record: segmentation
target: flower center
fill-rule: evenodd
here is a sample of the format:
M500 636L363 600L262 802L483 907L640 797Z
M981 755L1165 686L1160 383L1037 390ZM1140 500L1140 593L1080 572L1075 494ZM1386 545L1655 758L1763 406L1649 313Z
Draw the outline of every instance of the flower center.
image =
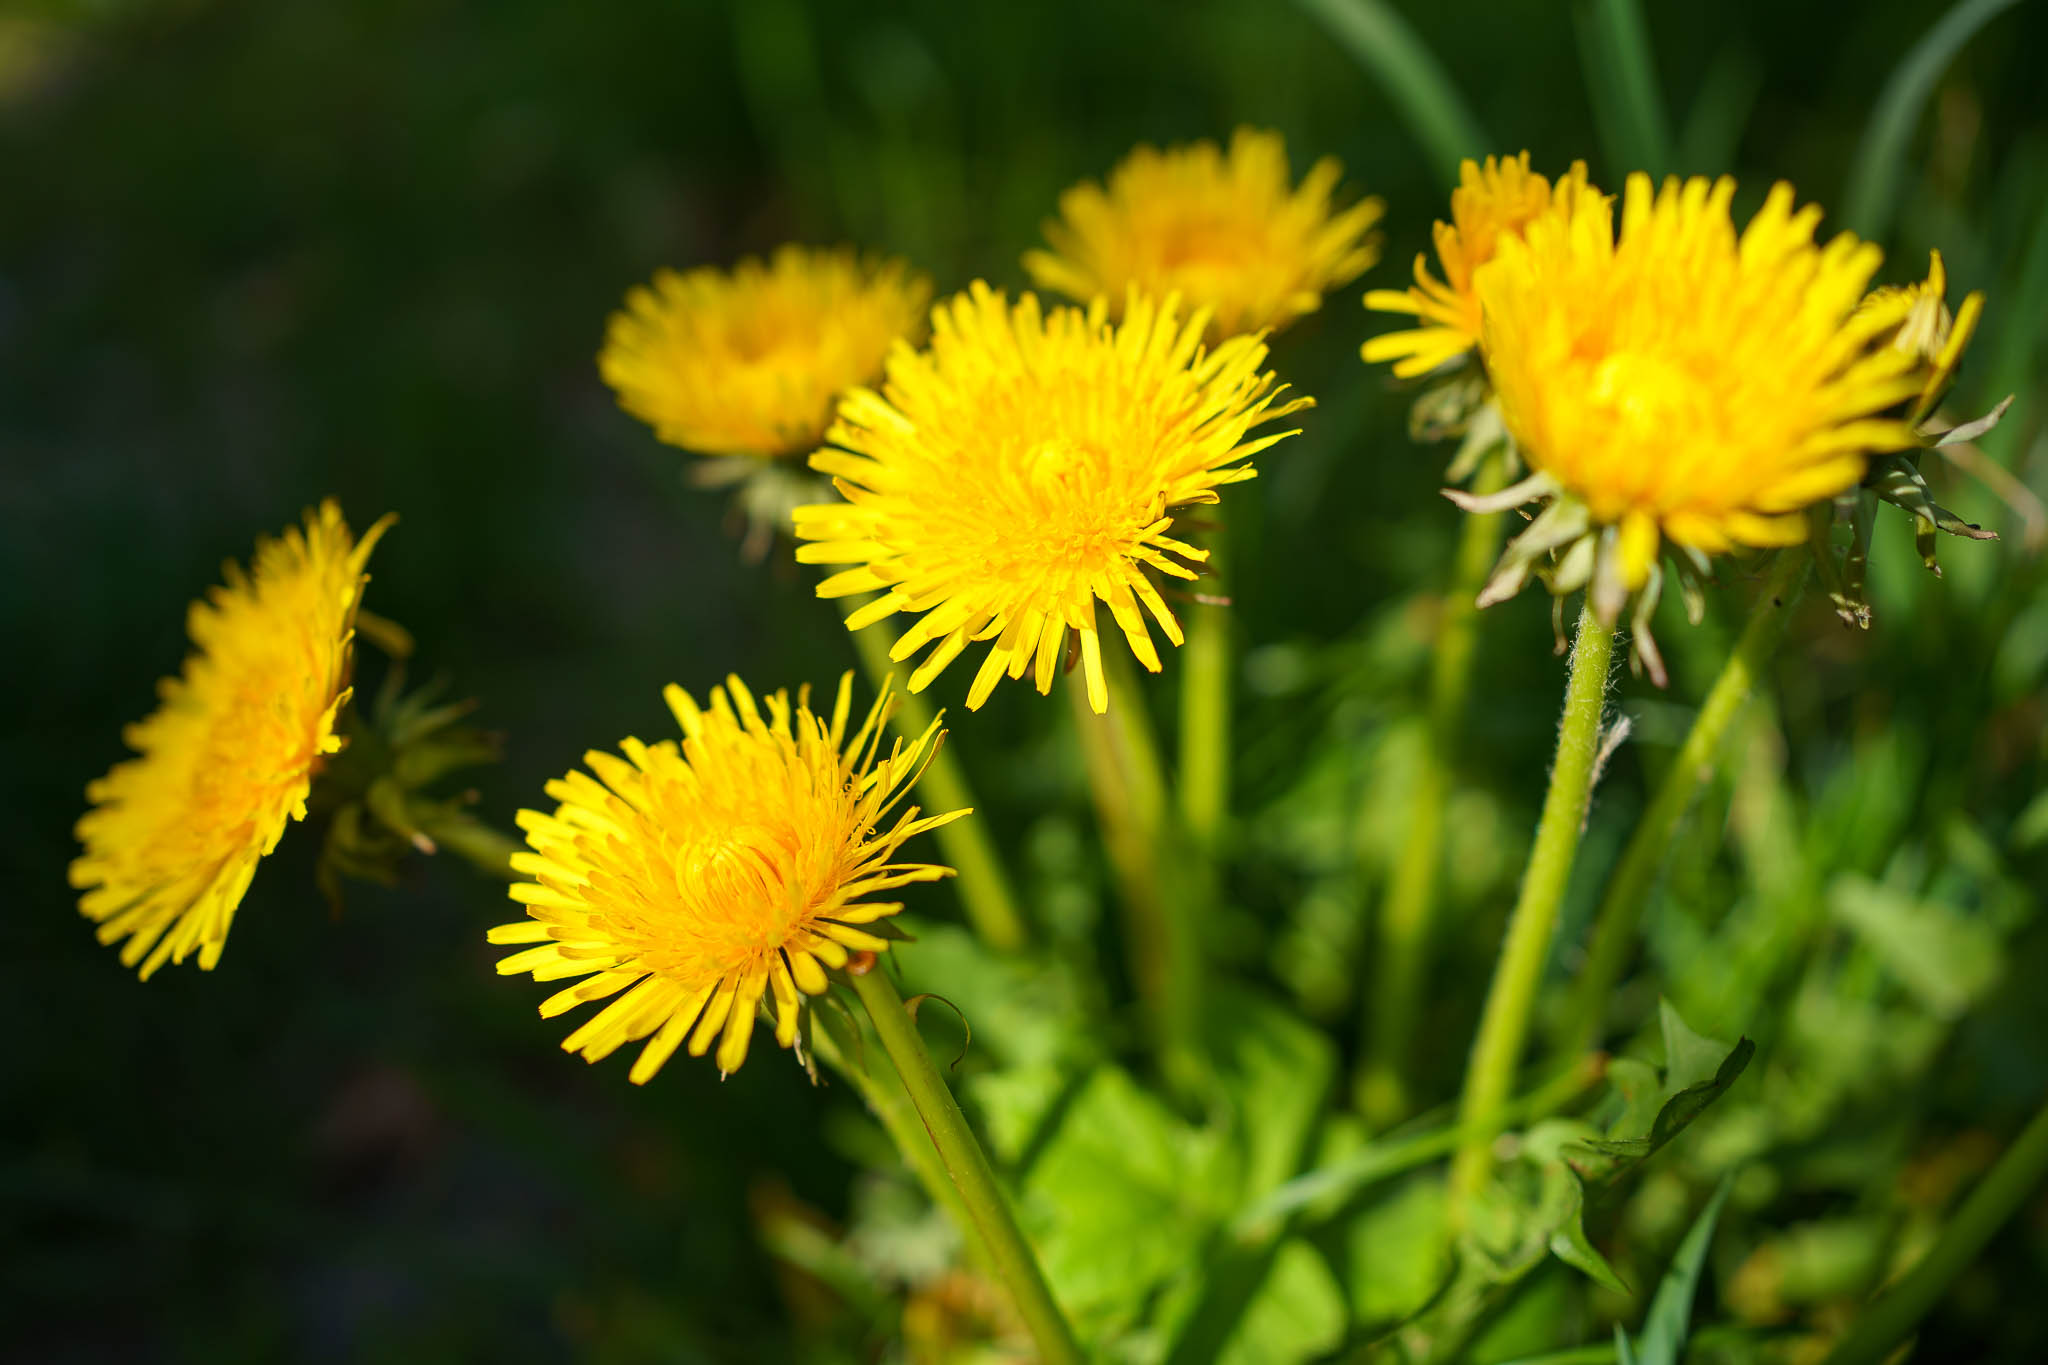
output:
M1091 443L1078 442L1063 435L1038 441L1027 450L1021 463L1026 481L1039 494L1058 496L1086 492L1091 484L1098 482L1104 470L1104 451Z

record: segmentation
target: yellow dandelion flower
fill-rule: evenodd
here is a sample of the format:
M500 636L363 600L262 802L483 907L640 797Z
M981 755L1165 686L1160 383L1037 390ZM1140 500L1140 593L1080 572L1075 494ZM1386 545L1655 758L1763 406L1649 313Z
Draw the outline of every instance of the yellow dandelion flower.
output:
M913 806L883 824L942 738L935 721L918 739L880 754L887 689L849 741L851 674L843 678L829 720L811 712L805 688L792 709L786 691L765 697L765 713L737 676L712 691L708 711L673 684L663 694L684 735L683 742L622 740L620 754L590 751L586 765L545 787L559 805L552 815L526 809L517 816L531 849L513 855L513 867L537 879L510 888L530 918L489 930L492 944L535 944L498 962L500 974L529 972L539 981L585 977L540 1005L543 1018L625 992L566 1038L562 1046L594 1063L628 1042L649 1037L629 1075L634 1084L647 1082L688 1037L690 1055L703 1055L718 1038L716 1063L727 1074L743 1064L763 994L773 996L776 1040L785 1048L796 1042L802 997L826 990L826 970L845 966L850 952L884 950L888 941L864 928L902 908L868 898L907 884L950 876L950 867L893 861L906 840L969 813L963 810L921 818Z
M1611 621L1627 595L1648 584L1665 540L1701 556L1747 547L1784 546L1807 538L1805 507L1856 486L1873 454L1912 443L1908 423L1883 413L1920 389L1914 356L1881 343L1885 315L1857 306L1882 253L1846 233L1816 246L1817 206L1795 209L1792 187L1779 183L1738 238L1730 218L1733 180L1668 180L1659 191L1639 173L1627 183L1618 244L1604 203L1594 212L1538 218L1520 238L1506 238L1475 278L1484 318L1483 353L1505 425L1534 474L1499 502L1551 495L1554 504L1510 549L1507 578L1488 588L1490 600L1514 590L1532 555L1574 546L1562 591L1591 580L1597 609Z
M1495 256L1502 240L1520 236L1531 221L1555 208L1568 215L1605 200L1588 181L1585 163L1576 161L1554 188L1548 178L1530 171L1527 151L1503 161L1489 156L1482 166L1469 159L1460 164L1460 184L1451 194L1452 223L1436 222L1433 241L1445 277L1440 281L1429 270L1426 256L1418 253L1414 265L1415 285L1405 290L1372 290L1365 295L1365 307L1380 312L1414 315L1431 325L1388 333L1368 340L1361 350L1367 364L1392 360L1397 377L1419 376L1470 352L1479 343L1481 332L1480 306L1474 283L1475 271Z
M1946 301L1946 270L1939 250L1932 252L1927 280L1911 285L1882 287L1869 293L1862 306L1894 327L1890 344L1914 357L1923 378L1908 418L1916 425L1931 413L1952 384L1960 361L1974 334L1985 302L1982 292L1970 292L1957 312L1951 314Z
M856 631L899 611L923 614L894 644L890 657L901 662L930 645L908 686L921 690L972 641L991 641L966 703L977 709L1004 673L1015 679L1034 666L1037 690L1048 692L1071 630L1078 636L1089 701L1097 713L1108 708L1094 603L1105 603L1139 661L1152 672L1162 667L1143 613L1177 646L1184 636L1150 574L1192 581L1207 553L1170 536L1177 508L1217 502L1219 486L1255 477L1247 459L1293 431L1247 439L1252 428L1308 405L1307 398L1283 402L1259 339L1242 335L1204 351L1205 310L1184 317L1175 298L1160 304L1133 290L1120 325L1109 324L1106 301L1044 313L1029 292L1013 303L980 283L935 308L929 349L897 348L883 390L851 392L812 467L832 475L846 502L797 509L798 558L804 562L854 565L819 584L824 598L881 591L847 618Z
M1174 294L1211 310L1211 339L1284 326L1319 307L1324 293L1355 278L1378 259L1378 239L1369 231L1384 213L1381 201L1370 198L1333 213L1332 196L1343 171L1334 157L1319 160L1298 187L1292 185L1283 139L1276 133L1239 128L1226 154L1211 140L1161 150L1141 145L1111 171L1106 189L1091 180L1070 188L1060 197L1061 219L1046 221L1043 231L1053 249L1027 251L1023 263L1037 285L1085 304L1102 295L1115 308L1133 286L1154 298Z
M305 818L307 794L325 756L341 748L336 719L348 699L354 621L364 584L367 558L392 519L387 516L354 542L337 505L329 500L276 540L260 539L248 574L230 561L224 583L188 610L188 632L194 647L178 676L161 682L159 708L122 735L137 757L120 763L86 789L92 807L75 826L84 851L68 869L83 914L98 922L101 943L127 939L119 956L146 980L166 961L181 962L196 950L201 969L213 969L259 861L276 847L289 821Z
M660 439L703 455L771 458L809 451L819 444L840 393L877 377L891 344L918 328L931 293L929 281L899 261L861 260L851 249L817 250L785 245L767 262L745 259L729 273L715 268L658 272L651 286L629 290L624 310L612 314L598 365L624 409L648 423Z

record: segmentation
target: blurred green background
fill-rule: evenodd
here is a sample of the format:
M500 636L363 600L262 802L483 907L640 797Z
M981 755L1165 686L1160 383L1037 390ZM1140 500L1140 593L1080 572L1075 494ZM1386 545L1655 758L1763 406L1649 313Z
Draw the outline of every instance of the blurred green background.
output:
M63 881L83 792L181 656L183 607L254 541L333 493L358 527L396 510L366 602L416 633L422 674L445 670L509 739L504 765L478 775L485 813L503 822L589 747L663 730L662 684L823 682L853 662L841 629L784 551L746 565L719 497L686 487L683 458L615 409L592 363L607 311L658 266L722 262L790 240L853 243L907 255L948 290L980 275L1008 287L1060 189L1146 141L1226 136L1241 121L1283 130L1298 168L1334 153L1350 188L1388 201L1386 255L1361 284L1398 285L1444 204L1445 182L1362 71L1301 8L1281 3L647 3L12 3L0 21L0 678L0 855L21 950L0 1001L5 1352L12 1360L785 1360L810 1353L748 1215L772 1179L836 1217L854 1170L827 1133L851 1105L766 1050L732 1081L678 1062L644 1090L564 1056L532 985L495 978L481 930L509 914L500 890L459 864L416 862L398 890L358 889L335 921L311 889L312 838L297 830L257 879L219 971L170 968L143 986L94 940ZM1237 805L1247 818L1225 953L1354 1034L1345 940L1370 897L1375 836L1351 823L1388 717L1412 702L1428 603L1455 521L1435 492L1442 458L1405 438L1407 395L1355 359L1370 323L1349 287L1275 346L1275 367L1321 403L1242 500L1236 603L1248 653ZM1878 629L1854 637L1814 607L1794 633L1783 705L1797 791L1843 782L1884 808L1834 811L1876 876L1901 840L1965 823L1996 845L2020 901L2000 980L2040 980L2048 954L2034 909L2048 860L2011 829L2042 785L2048 621L2015 515L1960 485L1956 505L2008 533L2000 546L1945 545L1946 580L1923 578L1900 521L1880 528ZM1962 408L2018 388L2021 405L1987 450L2042 491L2040 337L2048 290L2048 112L2038 92L2048 6L2002 16L1942 78L1913 142L1885 278L1916 278L1938 244L1959 287L1992 291ZM1938 7L1781 1L1646 8L1687 171L1735 170L1750 204L1779 176L1831 207L1883 80ZM1503 846L1471 872L1431 1031L1448 1096L1547 761L1559 680L1544 603L1525 595L1489 620L1470 750ZM1079 779L1052 739L1062 710L1013 687L955 733L988 815L1062 949L1109 956ZM1499 143L1553 173L1578 156L1611 189L1566 6L1402 5ZM1919 1065L1912 1134L2006 1133L2048 1085L2048 1021L2038 991L1993 987ZM2044 1272L2040 1205L1995 1247L1981 1284L1945 1309L1923 1358L2037 1360L2048 1345L2037 1301L1994 1309ZM1713 644L1672 624L1673 694L1622 684L1640 731L1604 787L1586 861L1610 859L1645 783L1717 662ZM1741 863L1687 884L1724 911L1756 871ZM1728 1036L1756 1026L1733 1007L1693 1023ZM956 913L943 887L912 906L935 919ZM956 668L934 691L957 708L968 678Z

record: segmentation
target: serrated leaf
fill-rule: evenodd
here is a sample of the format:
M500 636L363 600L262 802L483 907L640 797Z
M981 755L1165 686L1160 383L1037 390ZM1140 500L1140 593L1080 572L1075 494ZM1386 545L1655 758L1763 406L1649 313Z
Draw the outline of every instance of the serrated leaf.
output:
M1564 1175L1570 1186L1566 1215L1549 1239L1549 1248L1558 1259L1587 1275L1597 1283L1625 1297L1632 1292L1604 1256L1592 1245L1584 1229L1584 1187L1575 1172L1565 1168Z
M1675 1093L1713 1079L1730 1050L1726 1046L1697 1033L1688 1026L1668 1000L1659 998L1659 1022L1665 1049L1664 1085L1667 1093Z

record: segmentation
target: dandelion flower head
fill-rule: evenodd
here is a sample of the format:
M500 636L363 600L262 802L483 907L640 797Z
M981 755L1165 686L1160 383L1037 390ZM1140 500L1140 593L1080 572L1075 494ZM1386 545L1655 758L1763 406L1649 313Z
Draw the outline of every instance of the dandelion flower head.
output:
M1554 208L1567 216L1604 201L1599 191L1588 183L1584 162L1575 163L1554 187L1545 176L1531 172L1528 152L1503 160L1488 156L1483 165L1468 159L1460 165L1460 184L1451 194L1452 222L1437 221L1433 236L1444 279L1434 276L1420 253L1414 263L1415 284L1406 290L1372 290L1365 297L1365 306L1375 311L1414 315L1426 325L1372 337L1361 350L1367 364L1394 360L1393 372L1399 377L1417 377L1466 354L1479 344L1481 330L1480 307L1474 284L1475 271L1494 257L1502 240L1520 236L1530 222Z
M1108 708L1095 603L1103 603L1139 661L1154 672L1162 666L1145 616L1176 646L1184 636L1151 575L1192 581L1207 553L1171 536L1177 509L1218 501L1218 487L1255 476L1247 458L1292 432L1252 437L1251 429L1307 405L1306 398L1283 402L1260 340L1242 335L1204 351L1205 314L1131 292L1120 325L1108 322L1106 301L1044 313L1029 292L1013 303L980 283L934 309L932 343L925 351L895 350L883 390L851 392L813 467L832 475L846 502L797 509L795 528L802 562L851 565L818 586L821 597L880 593L848 616L849 629L862 629L900 611L920 615L890 650L899 662L929 647L908 685L919 691L973 642L989 642L966 702L979 708L999 679L1032 673L1039 692L1049 691L1071 636L1077 637L1089 702L1097 713Z
M1733 180L1668 180L1659 191L1640 173L1627 182L1618 243L1607 210L1534 220L1522 238L1508 238L1475 279L1484 317L1483 352L1505 424L1539 483L1600 539L1595 599L1610 620L1620 595L1648 581L1664 539L1702 554L1799 543L1808 534L1803 508L1855 486L1873 453L1901 448L1913 439L1906 422L1885 413L1920 388L1913 355L1882 343L1885 314L1857 307L1882 254L1847 233L1816 246L1817 206L1795 209L1792 187L1779 183L1738 237L1730 217Z
M745 259L729 272L710 267L657 274L651 287L635 287L612 318L598 364L624 409L648 423L662 440L703 455L770 458L807 452L817 446L841 392L876 378L891 344L917 329L930 297L929 281L899 261L862 260L850 249L822 250L785 245L767 262Z
M387 517L355 542L336 503L327 501L278 539L260 538L248 573L232 562L225 567L226 582L190 607L187 625L193 647L178 676L159 683L159 708L122 735L137 756L118 764L86 789L92 806L75 827L84 852L69 866L70 880L104 944L124 940L120 960L147 978L167 961L179 962L196 952L201 969L214 968L259 861L276 847L288 823L306 817L308 792L325 756L341 748L336 719L348 701L353 632L368 556L392 519Z
M1209 140L1164 149L1141 145L1111 171L1106 188L1090 180L1070 188L1060 198L1061 217L1043 227L1052 249L1027 251L1023 263L1037 284L1085 304L1102 295L1115 310L1133 286L1156 299L1173 293L1210 310L1212 340L1261 329L1278 329L1319 307L1324 292L1353 280L1378 258L1377 238L1370 230L1383 214L1383 204L1372 197L1337 211L1331 199L1342 172L1334 158L1319 160L1298 186L1292 184L1283 140L1278 133L1240 128L1226 152Z
M628 738L616 753L592 751L586 766L546 785L556 811L518 813L530 850L513 855L513 868L536 879L511 887L530 918L490 930L492 943L530 945L498 962L500 974L530 973L539 981L582 978L539 1006L545 1018L616 995L562 1043L594 1063L628 1042L648 1038L629 1074L636 1085L651 1078L687 1038L690 1055L703 1055L717 1041L716 1064L728 1074L744 1062L763 995L772 998L777 1043L787 1048L797 1040L802 998L826 990L826 970L845 966L850 952L884 950L889 941L866 929L902 907L872 898L898 887L952 875L943 866L894 861L906 841L969 812L920 817L916 806L889 816L941 739L936 722L914 741L882 750L886 691L850 738L851 675L846 676L827 718L812 713L805 688L792 708L786 691L757 700L736 676L712 691L707 709L673 684L663 694L684 736L650 745Z

